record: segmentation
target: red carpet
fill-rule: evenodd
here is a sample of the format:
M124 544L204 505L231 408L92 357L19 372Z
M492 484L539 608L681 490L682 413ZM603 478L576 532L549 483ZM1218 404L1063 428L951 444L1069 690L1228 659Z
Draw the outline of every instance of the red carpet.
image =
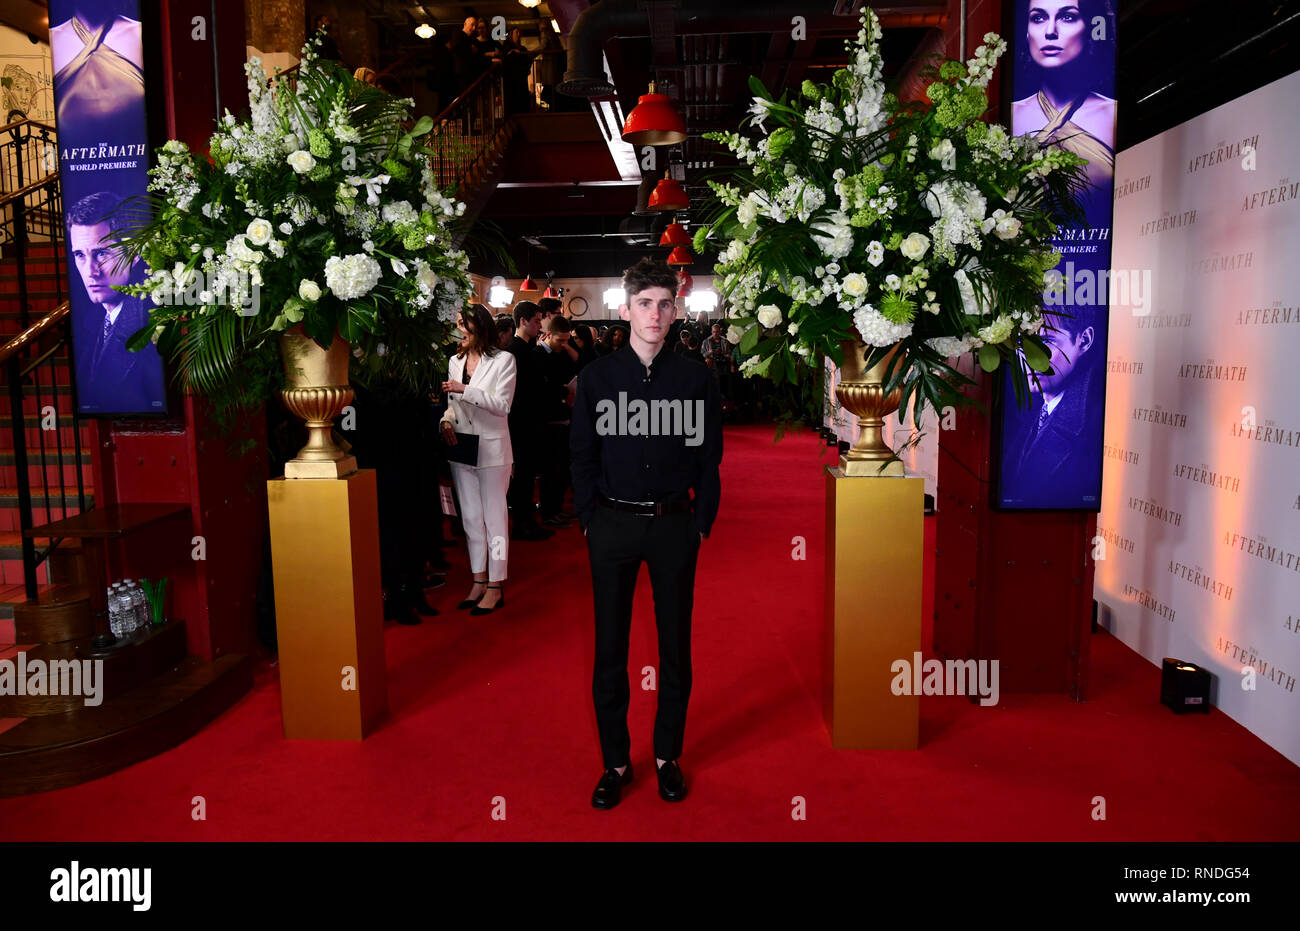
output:
M720 520L701 550L694 639L695 683L682 763L693 795L671 807L655 793L651 739L654 699L633 675L632 736L636 779L615 811L595 812L587 802L601 767L590 700L591 610L585 550L576 527L542 543L514 544L506 610L479 620L451 608L467 589L463 552L436 604L445 613L420 627L387 629L391 718L361 744L290 742L282 738L274 667L261 669L256 690L189 742L159 757L80 787L0 802L0 837L11 840L656 839L909 840L1293 840L1300 836L1300 770L1224 715L1176 717L1157 702L1159 671L1105 633L1093 637L1092 701L1078 705L1061 696L1006 695L988 709L955 697L924 697L921 706L922 748L916 752L833 751L820 713L823 494L816 440L807 434L774 444L770 427L728 429ZM632 641L631 670L656 663L649 585L643 572ZM807 538L807 561L790 559L794 536ZM807 821L791 820L792 798L806 799ZM206 822L190 818L195 796L206 800ZM1095 796L1105 797L1106 821L1092 820ZM492 820L495 797L505 799L505 820Z

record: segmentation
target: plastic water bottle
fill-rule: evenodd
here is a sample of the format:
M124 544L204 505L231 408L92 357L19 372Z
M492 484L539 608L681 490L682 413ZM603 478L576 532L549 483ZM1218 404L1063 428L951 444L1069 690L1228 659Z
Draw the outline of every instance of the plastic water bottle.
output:
M143 588L139 583L133 582L133 593L138 605L138 611L142 630L148 630L151 626L151 606L147 595Z
M124 588L129 601L130 611L133 631L141 630L144 625L141 609L140 598L141 593L133 579L125 579Z
M118 587L118 600L122 617L122 624L124 635L129 636L133 634L137 628L138 620L130 591L125 583L120 583Z
M110 628L111 633L116 637L123 636L121 610L117 594L119 584L115 583L106 589L106 596Z

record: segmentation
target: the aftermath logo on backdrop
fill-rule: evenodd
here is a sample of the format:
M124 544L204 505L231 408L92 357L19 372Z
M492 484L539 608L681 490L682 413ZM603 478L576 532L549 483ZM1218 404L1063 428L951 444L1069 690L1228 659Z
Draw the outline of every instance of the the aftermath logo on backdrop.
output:
M49 13L58 144L65 214L72 316L72 342L79 411L83 414L118 414L165 413L166 399L161 359L152 345L135 354L126 349L127 340L148 323L148 299L122 294L115 286L141 283L148 275L141 262L126 263L116 247L125 218L121 204L146 191L148 166L143 45L138 0L50 0Z
M1115 90L1115 19L1111 5L1104 0L1088 3L1060 0L1015 0L1014 31L1009 43L1014 54L1011 129L1014 135L1032 135L1045 145L1057 145L1087 160L1087 188L1083 200L1087 226L1061 228L1054 244L1063 257L1044 309L1056 312L1042 334L1051 349L1052 376L1040 376L1024 409L1016 404L1009 380L1004 383L993 504L1008 509L1099 509L1102 477L1108 313L1114 292L1137 313L1150 311L1150 276L1115 274L1109 269L1116 115ZM1153 217L1152 232L1189 219Z

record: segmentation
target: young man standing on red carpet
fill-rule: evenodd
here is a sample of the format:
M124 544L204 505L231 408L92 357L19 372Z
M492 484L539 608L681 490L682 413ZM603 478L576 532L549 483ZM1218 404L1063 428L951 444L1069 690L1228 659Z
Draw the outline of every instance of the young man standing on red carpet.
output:
M720 395L708 368L667 349L665 339L676 316L676 276L668 265L645 258L624 273L626 301L619 314L631 326L627 345L585 366L579 376L570 433L575 510L588 541L595 615L596 640L593 698L605 769L593 794L592 806L608 810L618 804L632 774L627 716L630 696L627 668L634 589L641 563L647 563L654 599L660 661L654 741L660 797L673 802L686 798L686 785L679 764L692 677L690 636L696 561L702 540L708 536L719 508L722 443Z

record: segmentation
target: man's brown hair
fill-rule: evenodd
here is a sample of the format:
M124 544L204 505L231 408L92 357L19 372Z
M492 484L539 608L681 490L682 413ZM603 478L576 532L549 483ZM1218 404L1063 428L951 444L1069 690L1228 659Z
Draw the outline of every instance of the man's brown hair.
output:
M647 256L626 270L623 277L623 285L625 290L627 303L630 305L634 296L648 289L658 287L666 288L675 296L677 287L677 276L667 264Z

